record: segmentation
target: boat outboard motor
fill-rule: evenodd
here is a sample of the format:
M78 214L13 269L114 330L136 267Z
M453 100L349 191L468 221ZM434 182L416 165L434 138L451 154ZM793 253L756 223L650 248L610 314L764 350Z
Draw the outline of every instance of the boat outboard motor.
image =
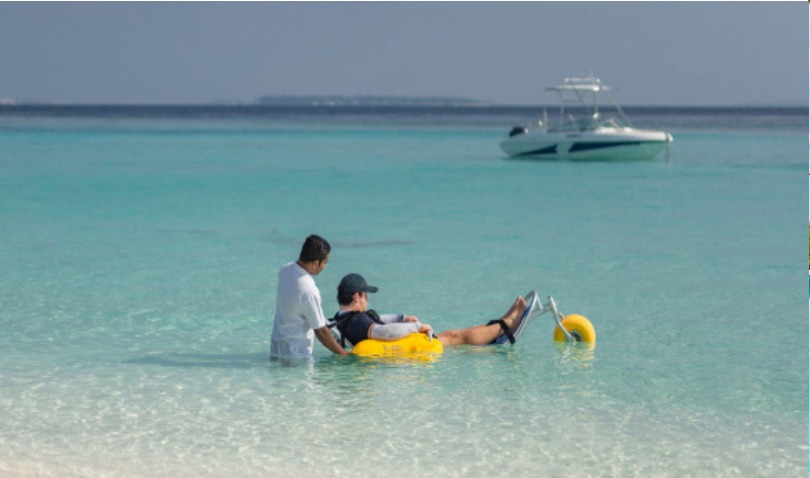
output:
M509 133L509 137L511 137L527 133L527 128L526 128L522 126L514 126Z

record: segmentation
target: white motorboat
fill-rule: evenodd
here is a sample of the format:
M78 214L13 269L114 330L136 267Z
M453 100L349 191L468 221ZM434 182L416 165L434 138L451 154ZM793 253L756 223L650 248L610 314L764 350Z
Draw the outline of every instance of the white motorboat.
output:
M550 124L545 110L543 118L533 125L513 127L507 139L500 143L501 149L513 157L606 161L617 160L639 160L652 159L665 149L673 139L669 132L645 130L633 128L623 111L610 94L610 88L601 84L600 80L592 75L588 77L566 78L563 85L546 88L546 91L559 92L561 105L558 119ZM608 97L611 103L609 115L600 110L599 95Z

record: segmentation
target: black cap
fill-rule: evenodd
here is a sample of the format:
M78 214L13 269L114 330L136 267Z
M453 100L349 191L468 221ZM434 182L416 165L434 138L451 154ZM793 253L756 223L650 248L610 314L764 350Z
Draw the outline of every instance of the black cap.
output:
M351 273L343 277L338 287L338 293L341 295L350 295L359 292L369 292L374 293L378 291L378 288L367 284L366 280L360 275L355 273Z

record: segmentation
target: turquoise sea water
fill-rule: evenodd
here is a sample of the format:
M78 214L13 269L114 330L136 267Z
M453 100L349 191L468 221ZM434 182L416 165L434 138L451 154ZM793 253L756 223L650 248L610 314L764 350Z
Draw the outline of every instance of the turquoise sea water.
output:
M736 476L806 476L808 469L808 318L804 303L806 110L640 110L631 115L637 125L668 129L675 137L669 160L611 164L507 160L496 145L510 128L535 112L508 108L439 109L57 108L0 108L0 476L252 477L257 476L602 476L629 477ZM532 289L556 298L563 312L587 315L599 334L596 349L552 343L552 318L539 316L515 347L451 348L433 362L386 362L335 358L317 344L314 360L290 367L268 360L277 269L296 257L305 235L318 232L334 245L330 265L318 278L328 316L335 312L334 289L344 273L359 272L381 289L370 301L379 312L411 312L440 330L481 323L502 314L515 297Z

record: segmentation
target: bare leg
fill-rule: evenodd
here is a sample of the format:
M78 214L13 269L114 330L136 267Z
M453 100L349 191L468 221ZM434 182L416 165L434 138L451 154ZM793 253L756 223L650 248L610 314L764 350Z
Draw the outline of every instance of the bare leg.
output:
M480 325L458 330L448 330L437 334L438 340L444 345L485 345L492 342L504 332L499 324L493 324L491 325ZM515 301L506 313L501 318L507 325L512 333L515 332L520 322L521 317L526 307L525 300L519 295Z

